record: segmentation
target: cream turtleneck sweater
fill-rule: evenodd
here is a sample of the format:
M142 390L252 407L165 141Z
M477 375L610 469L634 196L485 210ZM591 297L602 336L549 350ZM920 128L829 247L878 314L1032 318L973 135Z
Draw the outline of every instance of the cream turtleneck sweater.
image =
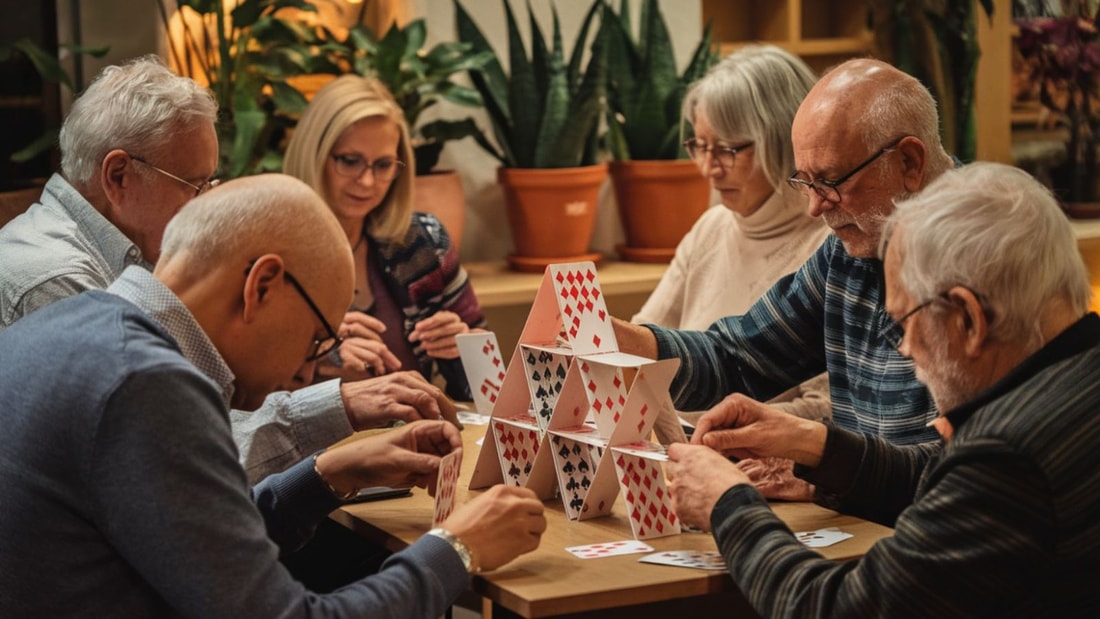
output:
M680 329L703 330L720 317L742 314L780 278L798 269L824 241L831 231L822 220L809 216L803 195L784 186L751 215L742 217L720 204L711 207L699 219L677 247L674 258L659 284L639 312L631 320L635 323L653 323ZM823 374L774 398L769 402L800 417L821 418L830 416L827 375ZM659 419L656 430L660 441L666 443L684 434L672 419ZM699 416L691 413L682 416L692 422Z

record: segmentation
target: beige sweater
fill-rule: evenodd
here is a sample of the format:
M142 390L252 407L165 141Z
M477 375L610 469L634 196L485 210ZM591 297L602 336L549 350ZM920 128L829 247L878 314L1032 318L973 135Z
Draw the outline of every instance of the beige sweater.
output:
M720 204L712 207L702 215L678 246L673 260L659 284L642 308L631 320L636 323L652 323L683 329L705 329L718 318L743 313L781 277L798 269L821 244L831 231L822 220L809 216L802 195L785 187L770 198L758 211L747 217L742 217ZM826 375L822 374L770 400L789 412L808 419L829 417L828 383ZM682 434L677 424L658 421L658 437L664 444ZM682 415L689 420L699 415Z

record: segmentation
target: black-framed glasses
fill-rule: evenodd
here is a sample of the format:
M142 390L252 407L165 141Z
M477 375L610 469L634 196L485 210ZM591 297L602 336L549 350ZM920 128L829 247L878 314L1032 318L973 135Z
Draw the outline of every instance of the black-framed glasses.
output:
M904 314L887 325L882 331L881 335L896 348L900 347L905 335L905 323L922 310L939 301L951 303L950 290L959 287L966 289L975 297L980 305L987 321L993 322L994 312L988 307L986 297L965 285L956 284L918 304Z
M708 145L694 138L683 141L683 146L693 161L700 166L704 165L706 155L710 153L712 160L717 162L723 170L727 170L733 166L737 154L753 145L752 141L734 146L728 146Z
M336 350L342 345L344 340L340 337L298 280L288 271L284 271L285 278L295 289L307 304L323 326L329 338L324 339L314 338L312 342L312 351L307 357L305 361L310 362L323 358ZM254 265L252 261L245 270L246 277Z
M809 196L812 189L823 200L834 203L839 203L841 199L838 187L885 154L896 150L898 144L908 136L902 136L876 151L869 157L849 172L836 179L811 179L807 173L797 170L786 180L790 186Z
M369 167L375 180L381 182L388 182L394 180L400 173L405 166L405 162L389 157L384 157L371 162L361 156L353 154L342 154L334 153L330 155L335 165L335 170L339 175L350 178L360 178Z
M161 174L193 189L196 197L220 184L220 179L211 179L205 182L201 185L197 185L171 173L151 163L140 157L130 154L130 158L152 168L152 169Z

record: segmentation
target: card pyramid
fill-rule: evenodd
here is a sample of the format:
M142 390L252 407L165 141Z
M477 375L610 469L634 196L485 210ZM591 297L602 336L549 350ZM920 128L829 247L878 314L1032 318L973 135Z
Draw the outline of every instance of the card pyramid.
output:
M587 519L609 514L621 489L635 538L644 539L680 533L679 520L672 510L661 463L668 459L662 446L647 442L658 414L673 411L668 388L680 362L674 359L658 361L620 352L592 262L548 265L518 344L506 369L494 333L480 333L457 336L459 349L479 413L490 415L490 424L469 487L480 488L500 483L532 488L544 501L560 495L566 513L573 519Z

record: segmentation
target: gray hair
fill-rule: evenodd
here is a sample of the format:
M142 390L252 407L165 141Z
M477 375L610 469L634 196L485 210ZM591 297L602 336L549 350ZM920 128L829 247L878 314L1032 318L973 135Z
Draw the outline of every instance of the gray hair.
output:
M283 174L264 174L231 180L189 201L169 223L164 234L159 265L186 254L184 276L196 279L219 267L236 262L243 273L247 267L247 261L266 253L277 253L283 256L288 268L304 278L322 275L324 266L337 254L347 254L346 260L350 260L350 249L334 215L316 192L302 181Z
M986 311L991 313L990 337L1006 341L1016 341L1031 351L1042 345L1041 322L1045 310L1051 302L1064 302L1081 315L1087 312L1091 294L1087 271L1077 247L1073 231L1050 191L1022 170L1005 164L975 163L944 173L920 192L896 203L896 210L888 221L879 255L884 258L886 242L899 243L898 255L903 257L898 277L903 288L917 301L931 299L954 286L966 286L979 296ZM890 238L896 228L897 238Z
M172 73L157 56L149 55L129 61L123 65L106 67L74 103L60 131L59 146L62 156L61 165L63 174L74 185L85 185L93 180L106 154L114 149L149 152L168 148L173 137L179 131L198 121L215 123L217 114L217 105L210 91L192 80Z
M701 107L721 138L727 140L743 137L753 141L755 148L755 163L763 172L773 187L780 188L795 166L791 142L791 125L800 104L816 80L816 75L802 60L777 47L769 45L749 45L727 56L689 89L685 96L682 108L682 122L694 123L696 110Z

